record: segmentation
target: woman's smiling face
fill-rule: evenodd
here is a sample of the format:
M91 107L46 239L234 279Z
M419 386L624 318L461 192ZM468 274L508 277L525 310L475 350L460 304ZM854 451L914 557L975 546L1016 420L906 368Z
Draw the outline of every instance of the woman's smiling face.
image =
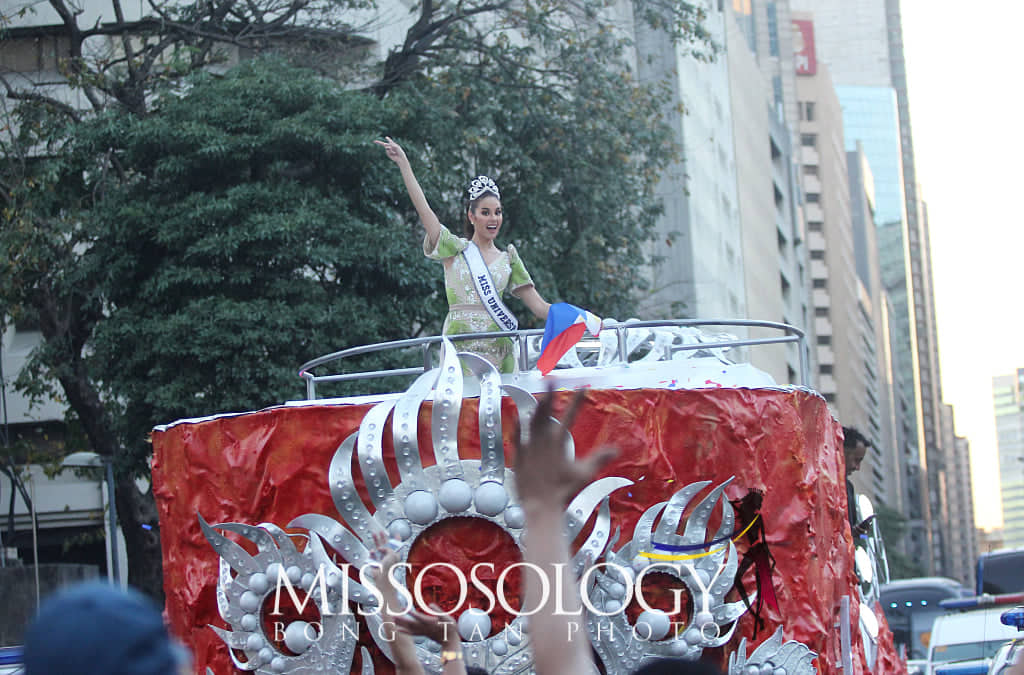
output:
M503 213L500 200L496 197L489 195L483 197L470 207L468 217L473 226L474 238L486 242L493 242L500 230L503 220Z

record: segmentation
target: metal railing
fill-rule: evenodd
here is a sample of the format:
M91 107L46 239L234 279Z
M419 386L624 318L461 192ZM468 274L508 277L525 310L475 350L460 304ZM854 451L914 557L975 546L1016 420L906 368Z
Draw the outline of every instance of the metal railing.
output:
M531 369L528 342L529 338L543 335L544 329L528 329L414 338L353 347L321 356L300 366L299 376L306 381L307 400L316 400L316 388L319 383L344 382L374 378L418 375L431 369L434 363L431 348L440 345L445 338L456 344L468 340L511 338L516 345L517 365L519 372ZM784 323L753 320L674 319L668 320L616 322L606 322L601 331L613 331L616 335L616 362L628 363L627 337L630 330L654 328L698 328L704 326L776 329L782 334L776 337L743 339L729 337L725 339L718 338L687 344L672 344L669 352L792 343L796 343L799 355L799 384L806 386L809 367L809 354L804 332L798 328ZM406 349L419 348L422 355L422 365L411 367L317 375L313 371L329 363L368 354Z

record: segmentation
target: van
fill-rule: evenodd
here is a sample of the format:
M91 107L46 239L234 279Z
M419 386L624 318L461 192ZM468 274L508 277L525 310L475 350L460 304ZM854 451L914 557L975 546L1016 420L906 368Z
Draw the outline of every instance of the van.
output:
M1024 547L1015 549L1005 549L984 553L978 557L976 572L976 592L979 596L983 594L996 595L1024 592L1024 575L1020 574L1024 566Z
M928 655L928 675L941 675L939 671L963 673L973 667L984 668L978 672L986 672L998 650L1008 641L1018 636L1017 627L1005 625L1001 622L1001 615L1006 611L1004 607L989 607L989 608L946 614L936 617L931 632Z

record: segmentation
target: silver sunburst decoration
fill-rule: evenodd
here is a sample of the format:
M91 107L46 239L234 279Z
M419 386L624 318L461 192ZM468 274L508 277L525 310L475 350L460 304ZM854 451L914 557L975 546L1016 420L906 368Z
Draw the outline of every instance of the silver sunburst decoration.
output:
M711 483L701 481L682 487L669 500L650 506L636 523L631 540L618 550L606 553L607 566L594 576L585 591L590 599L589 606L599 612L588 612L587 621L592 643L609 672L633 672L645 659L656 657L699 658L704 648L724 645L732 636L738 618L747 610L742 602L726 603L725 596L732 587L738 563L736 551L731 541L735 519L731 504L722 496L728 481L718 486L700 501L687 521L682 535L678 534L681 517L692 499ZM652 572L664 573L684 584L693 602L693 612L684 622L672 622L669 612L648 607L631 626L623 607L630 589L642 590L637 580ZM694 555L652 554L655 542L668 548L701 549L707 540L708 523L715 505L720 499L722 503L721 523L713 539L725 541L711 550Z
M451 518L476 518L495 524L520 547L525 518L516 496L513 472L506 465L502 439L501 398L504 391L516 404L524 434L537 403L532 394L511 385L502 386L498 372L488 361L471 353L459 353L446 341L443 346L440 367L421 375L400 398L376 404L365 416L358 431L341 442L328 468L329 490L342 521L316 512L297 517L286 527L307 529L308 545L300 554L284 532L271 526L269 530L237 524L209 526L200 518L204 533L221 558L221 573L218 583L218 609L232 630L211 626L231 649L236 667L268 674L315 673L328 663L333 670L347 672L353 661L355 618L350 614L336 614L338 604L347 599L364 610L371 634L384 655L391 656L373 594L346 574L329 556L323 542L359 571L370 564L373 535L386 534L403 563L417 539L431 526ZM531 672L532 666L524 617L517 617L505 627L493 632L488 615L470 608L460 614L460 626L466 663L483 667L496 675ZM567 506L568 531L576 537L596 510L595 524L588 534L583 550L573 558L578 566L603 554L610 536L611 520L607 497L617 489L633 483L625 478L607 477L591 483ZM276 589L277 575L283 573L296 588L308 592L324 619L320 630L311 636L308 622L294 621L283 629L290 654L282 652L265 633L260 611ZM457 442L463 395L463 368L479 381L480 460L460 458ZM420 406L433 394L431 433L435 465L423 467L417 429ZM392 486L383 459L383 437L391 432L401 481ZM441 670L439 646L430 641L417 642L418 657L428 669ZM239 533L261 547L255 558L216 530ZM351 473L354 454L371 502L361 500ZM364 654L363 673L374 672ZM569 435L568 453L575 452ZM244 652L246 660L240 659L234 651ZM316 574L323 568L323 585Z

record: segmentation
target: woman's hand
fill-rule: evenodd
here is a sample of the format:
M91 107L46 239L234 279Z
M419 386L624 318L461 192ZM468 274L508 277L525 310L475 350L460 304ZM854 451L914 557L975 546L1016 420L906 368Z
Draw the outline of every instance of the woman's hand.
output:
M415 177L408 159L403 149L390 137L385 137L386 141L376 140L374 142L384 148L386 154L399 168L408 193L419 216L427 236L428 250L436 246L441 230L441 223L430 207L420 185Z
M400 167L404 165L408 165L408 159L403 149L390 137L385 137L387 141L374 140L375 143L383 147L388 158L395 162Z

